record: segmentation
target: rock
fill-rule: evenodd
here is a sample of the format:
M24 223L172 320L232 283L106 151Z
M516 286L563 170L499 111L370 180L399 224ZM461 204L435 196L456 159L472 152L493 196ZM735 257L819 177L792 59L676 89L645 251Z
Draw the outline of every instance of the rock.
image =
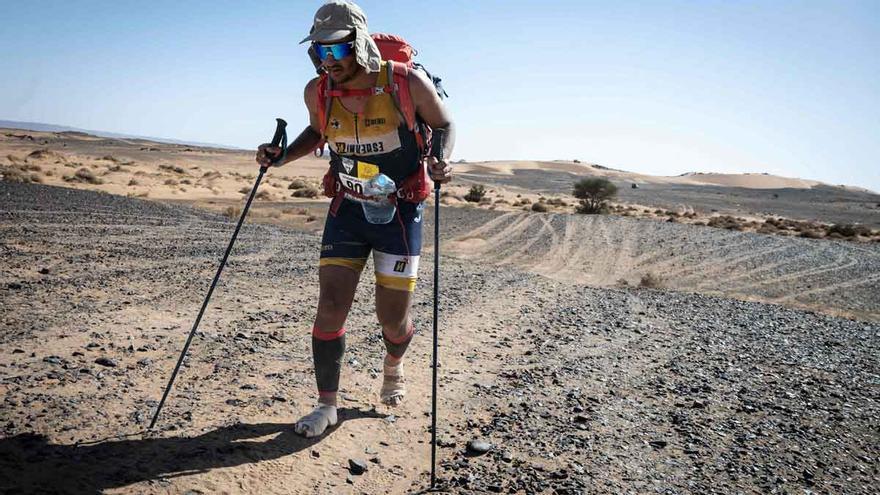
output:
M480 455L484 454L488 452L493 448L492 444L484 440L480 439L473 439L468 442L466 447L468 453L476 455Z
M43 357L43 362L60 365L63 364L63 360L60 357L56 356L48 356L44 358Z
M505 450L506 451L502 452L501 459L505 462L512 462L513 458L512 452Z
M653 440L648 442L650 446L654 447L656 449L661 449L665 448L668 444L668 442L664 440Z
M50 273L50 269L45 267L39 270L39 273L43 275L46 275Z
M320 458L320 453L316 450L311 450L310 455L314 458Z
M13 354L20 354L25 353L25 351L21 349L17 348L12 351Z
M349 470L352 474L356 475L360 475L364 473L369 469L367 463L362 460L356 459L348 459L349 466Z
M19 290L23 288L22 284L15 282L11 282L7 284L7 288L11 290Z
M152 364L152 363L151 359L147 358L143 358L138 361L137 364L141 366L148 366Z
M97 364L107 367L117 367L118 363L114 360L110 358L106 357L100 357L93 361Z

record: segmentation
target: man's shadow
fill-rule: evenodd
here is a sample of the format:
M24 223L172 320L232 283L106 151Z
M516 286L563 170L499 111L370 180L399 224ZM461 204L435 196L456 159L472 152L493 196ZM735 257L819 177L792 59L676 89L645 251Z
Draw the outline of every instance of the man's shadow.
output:
M99 493L103 490L143 481L206 472L214 468L227 467L279 458L309 448L335 432L345 420L385 417L374 410L339 409L339 423L320 437L307 439L294 433L293 424L242 424L225 427L191 438L149 438L101 442L88 445L51 445L45 436L27 433L0 440L0 493ZM266 440L252 440L269 435L276 435Z

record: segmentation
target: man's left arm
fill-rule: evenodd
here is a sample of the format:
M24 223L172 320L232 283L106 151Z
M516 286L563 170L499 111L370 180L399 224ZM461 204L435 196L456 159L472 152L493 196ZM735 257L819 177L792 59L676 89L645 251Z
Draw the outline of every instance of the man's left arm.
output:
M441 183L449 182L452 177L452 168L446 161L451 155L455 141L455 128L449 115L440 98L437 94L434 86L421 71L413 70L409 72L408 80L411 95L416 112L427 125L434 129L443 129L447 132L443 150L443 160L439 161L434 157L427 157L426 162L432 179Z

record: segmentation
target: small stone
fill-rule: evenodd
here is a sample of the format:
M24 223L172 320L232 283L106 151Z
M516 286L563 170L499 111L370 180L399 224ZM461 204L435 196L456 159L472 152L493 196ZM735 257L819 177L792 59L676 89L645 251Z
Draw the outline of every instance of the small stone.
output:
M25 353L25 351L21 349L17 348L12 351L13 354L20 354Z
M116 361L110 358L106 357L99 357L101 358L97 358L94 362L97 364L107 367L117 367L118 365Z
M512 452L504 450L506 451L502 452L501 459L505 462L512 462L513 458Z
M7 288L13 290L19 290L23 288L22 284L15 282L11 282L7 284Z
M39 272L40 274L45 275L49 274L51 269L44 267L39 270Z
M491 450L493 446L488 442L484 440L480 439L473 439L468 442L466 447L468 452L472 454L479 455L485 454Z
M311 450L311 452L310 453L313 458L320 458L320 453L316 450Z
M664 440L653 440L648 442L650 446L651 446L657 449L661 449L665 448L668 444L668 442Z
M141 366L148 366L153 363L152 362L149 358L143 358L138 361L137 364Z
M348 459L350 474L359 475L365 473L368 469L368 465L364 461L357 459Z
M61 358L57 356L48 356L44 358L43 357L43 362L49 363L52 364L63 364L63 362Z

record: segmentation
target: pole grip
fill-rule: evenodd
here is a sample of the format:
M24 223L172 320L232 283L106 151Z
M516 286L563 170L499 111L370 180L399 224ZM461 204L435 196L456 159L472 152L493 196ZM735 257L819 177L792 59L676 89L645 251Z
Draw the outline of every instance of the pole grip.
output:
M287 124L285 120L280 118L276 118L276 129L270 145L278 147L279 145L283 148L281 152L275 159L271 160L271 165L282 161L286 158L287 150L287 139L286 128ZM269 168L266 166L260 168L264 172Z
M282 140L287 125L286 121L280 118L276 118L276 129L273 137L271 143L274 146L279 146Z

